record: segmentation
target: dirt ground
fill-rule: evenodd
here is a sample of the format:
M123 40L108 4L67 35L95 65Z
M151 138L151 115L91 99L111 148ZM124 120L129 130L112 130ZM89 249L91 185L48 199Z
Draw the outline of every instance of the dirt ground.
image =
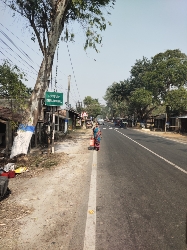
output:
M17 163L23 166L28 166L29 171L15 176L15 178L9 179L9 187L11 191L9 197L0 202L0 250L6 250L12 249L15 250L26 249L30 250L58 249L68 249L69 242L72 236L72 228L77 215L77 209L81 201L81 195L83 191L82 179L86 178L90 155L90 151L88 150L91 133L89 129L73 131L63 142L55 143L55 154L48 157L47 154L42 154L35 151L28 156Z
M89 141L92 131L89 129L81 129L73 132L62 141L55 144L55 154L48 156L45 152L42 154L37 151L32 151L31 154L16 163L21 166L27 166L29 171L16 176L15 178L9 180L9 187L11 191L9 197L0 202L0 250L7 250L11 249L16 250L25 249L23 250L68 249L69 243L72 237L74 224L78 215L77 211L79 208L84 191L83 180L87 180L88 176L87 168L90 160ZM187 143L187 136L168 132L167 133L159 131L155 132L143 129L140 132L152 134L156 136L166 137L172 140L176 140Z

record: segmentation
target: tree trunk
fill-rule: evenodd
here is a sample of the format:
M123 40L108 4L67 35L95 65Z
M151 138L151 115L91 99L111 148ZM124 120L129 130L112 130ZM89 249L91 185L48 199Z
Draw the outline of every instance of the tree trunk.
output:
M14 140L11 152L10 158L12 158L17 155L22 154L27 154L28 149L31 138L36 126L38 118L41 112L41 105L39 105L41 101L41 98L44 98L45 93L48 88L48 83L47 79L49 78L51 71L54 54L52 55L46 59L46 58L43 59L38 75L36 83L31 97L29 107L26 112L26 116L24 117L23 124L20 124L19 129L18 127L17 135L14 139Z
M18 127L17 135L14 140L11 153L10 158L12 158L17 155L22 154L27 154L28 149L31 138L38 120L38 118L41 112L41 107L40 102L48 88L48 80L50 76L52 68L54 55L57 47L58 42L64 26L64 19L66 11L67 6L70 0L63 0L59 1L56 9L56 14L52 24L51 29L48 35L48 48L43 47L44 54L44 58L41 64L37 79L30 101L30 105L27 114L23 123Z
M56 48L58 43L59 37L61 33L56 35L56 39L55 41L53 37L53 42L48 50L49 52L47 56L45 56L41 64L36 83L33 92L31 96L30 103L28 110L26 111L26 115L23 122L20 125L17 132L17 136L14 139L14 140L11 152L10 158L12 158L17 155L23 154L27 154L30 141L39 117L41 113L41 108L42 108L40 104L41 100L42 97L43 99L46 91L47 91L48 87L48 80L50 76L52 68L53 60Z

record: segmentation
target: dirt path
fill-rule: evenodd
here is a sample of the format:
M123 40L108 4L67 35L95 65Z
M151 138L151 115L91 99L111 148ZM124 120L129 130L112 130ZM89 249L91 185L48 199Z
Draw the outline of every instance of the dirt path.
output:
M89 177L88 168L90 161L91 154L88 149L91 130L83 130L76 133L74 138L68 139L61 143L55 144L55 152L59 153L63 151L63 157L59 158L60 160L59 165L48 170L39 170L34 177L30 176L27 178L18 178L10 179L9 186L12 192L8 199L3 200L0 205L1 212L0 229L3 232L0 236L0 249L5 250L13 249L14 250L26 249L30 250L59 249L68 249L69 243L71 239L77 215L77 211L81 205L84 193L84 184Z

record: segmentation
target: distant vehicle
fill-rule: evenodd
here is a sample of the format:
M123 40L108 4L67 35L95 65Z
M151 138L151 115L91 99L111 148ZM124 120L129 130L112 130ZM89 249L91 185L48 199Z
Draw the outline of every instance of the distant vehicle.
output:
M115 118L114 120L114 124L115 126L119 126L120 124L120 118Z
M145 128L145 123L141 122L140 125L141 128Z
M125 118L116 118L114 121L115 126L119 126L121 128L127 128L128 124L127 119Z
M98 119L97 122L99 125L104 125L104 119Z
M88 128L92 128L93 126L92 120L91 119L87 119L86 122L86 126L87 130Z

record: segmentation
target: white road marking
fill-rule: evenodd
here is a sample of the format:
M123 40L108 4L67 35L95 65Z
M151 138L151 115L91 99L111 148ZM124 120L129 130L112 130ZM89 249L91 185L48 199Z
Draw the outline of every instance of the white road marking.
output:
M137 142L131 138L124 134L121 134L126 137L130 140L137 144L148 151L160 158L174 167L184 173L187 174L187 171L186 171L177 165L173 163L165 158L157 154L151 150ZM116 132L120 133L119 131Z
M111 127L109 127L109 129L114 129Z
M96 187L97 169L97 153L95 150L93 153L93 158L92 169L90 187L89 198L87 214L86 226L85 230L84 245L84 250L95 250L96 231Z
M105 129L107 128L102 128Z

